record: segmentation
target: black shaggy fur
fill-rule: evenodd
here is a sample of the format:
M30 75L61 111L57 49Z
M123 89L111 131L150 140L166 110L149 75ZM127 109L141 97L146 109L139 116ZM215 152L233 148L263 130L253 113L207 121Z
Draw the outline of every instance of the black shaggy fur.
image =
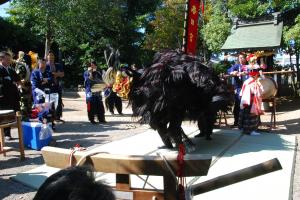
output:
M194 121L198 121L200 132L199 136L206 136L207 139L211 139L211 135L216 114L219 109L227 107L227 99L222 97L227 95L226 87L219 77L213 73L212 69L201 63L199 59L185 54L179 51L174 50L157 53L154 58L153 65L145 70L143 74L140 75L133 73L133 86L129 96L129 100L132 105L133 112L133 116L137 117L141 117L140 122L149 124L155 130L157 130L167 148L172 148L174 142L176 146L186 140L191 144L181 127L183 120L187 118ZM212 101L214 96L221 96L214 102Z

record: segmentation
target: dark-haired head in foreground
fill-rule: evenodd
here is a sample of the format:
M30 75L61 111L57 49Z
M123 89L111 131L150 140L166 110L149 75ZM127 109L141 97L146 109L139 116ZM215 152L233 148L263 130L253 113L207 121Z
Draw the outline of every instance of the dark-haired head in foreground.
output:
M85 167L72 167L63 169L56 173L50 176L42 185L39 189L33 200L115 200L115 197L110 187L99 182L96 182L93 174L93 170L89 168Z

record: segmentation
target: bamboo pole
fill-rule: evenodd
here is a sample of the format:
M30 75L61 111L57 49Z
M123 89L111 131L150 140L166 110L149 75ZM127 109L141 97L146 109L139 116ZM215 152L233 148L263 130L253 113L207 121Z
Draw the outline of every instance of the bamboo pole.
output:
M192 185L191 189L192 193L193 196L208 192L213 190L227 186L233 184L246 180L259 176L276 171L282 169L282 167L280 163L277 158L273 159L265 162L252 166L224 175L214 178L204 182L198 184Z
M272 71L270 72L262 72L262 74L267 75L283 74L292 75L296 73L293 71ZM224 77L230 77L241 76L245 76L249 74L247 73L243 73L238 75L234 75L228 74L224 75Z

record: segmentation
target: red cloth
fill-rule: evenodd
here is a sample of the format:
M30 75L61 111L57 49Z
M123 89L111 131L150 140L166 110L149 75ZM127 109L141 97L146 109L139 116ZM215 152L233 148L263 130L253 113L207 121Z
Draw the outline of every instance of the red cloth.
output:
M90 112L91 108L91 103L89 101L87 104L87 111Z
M254 78L250 77L245 81L243 85L240 93L241 99L240 108L243 109L246 107L251 105L252 104L251 108L250 113L257 115L260 115L264 113L261 106L262 102L261 93L262 95L262 87Z
M37 108L33 108L35 109L32 109L30 117L32 119L38 118L39 109Z

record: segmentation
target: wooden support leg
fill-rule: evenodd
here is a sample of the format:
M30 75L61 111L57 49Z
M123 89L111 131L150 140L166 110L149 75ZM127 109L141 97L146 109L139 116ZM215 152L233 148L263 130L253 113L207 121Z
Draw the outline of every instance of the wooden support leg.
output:
M276 128L276 99L274 99L273 104L273 128Z
M271 113L270 130L271 129L277 128L276 127L276 102L274 98L271 102L272 102Z
M23 138L22 123L21 118L22 120L22 117L20 113L21 112L17 112L17 123L18 133L19 143L20 159L23 160L25 159L24 147Z
M130 190L130 178L129 174L116 174L116 189L119 190Z
M226 127L228 125L227 122L226 112L222 112L223 114L224 119Z
M218 115L219 123L218 122L219 126L220 128L221 126L222 121L221 123L221 121L222 115L220 111L216 114Z
M177 200L177 196L176 183L174 179L171 175L165 175L163 176L164 182L164 199L169 200Z
M4 128L0 128L0 137L1 139L0 152L2 152L5 157L6 155L6 153L4 149L5 143L5 141Z

